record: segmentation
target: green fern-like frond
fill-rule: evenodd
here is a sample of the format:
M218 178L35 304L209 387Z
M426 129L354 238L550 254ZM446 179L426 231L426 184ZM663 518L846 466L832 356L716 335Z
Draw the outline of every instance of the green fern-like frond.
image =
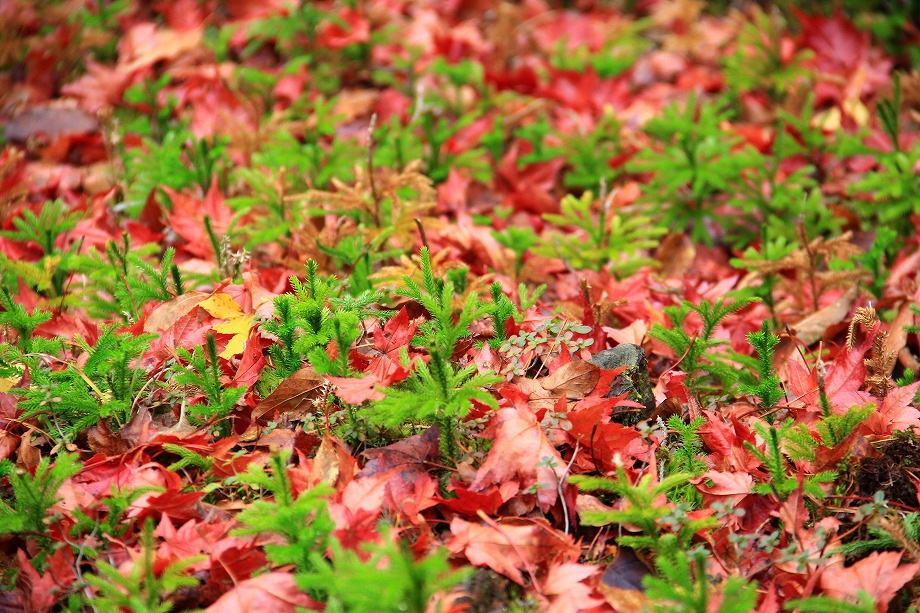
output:
M653 324L649 335L667 344L678 357L682 357L682 368L691 375L686 385L693 391L701 391L714 388L711 382L715 378L723 388L728 388L738 382L741 376L738 366L750 359L724 348L729 342L715 337L716 328L730 315L756 302L757 298L742 298L728 304L721 298L714 303L705 300L697 305L685 300L678 306L664 307L665 314L671 322L671 327L667 328L660 324ZM697 313L702 321L702 327L692 336L684 328L687 317L693 312Z
M177 560L163 567L154 568L156 559L152 523L149 519L145 524L141 539L142 555L132 564L130 572L126 575L118 568L101 560L96 560L99 575L88 574L83 576L87 583L98 591L93 600L93 606L99 611L114 611L127 610L146 613L168 613L174 606L169 597L182 587L190 587L198 584L198 580L188 575L187 571L193 566L208 558L205 556L192 556L181 560Z
M627 215L612 211L612 195L601 203L597 212L593 210L593 194L585 191L580 198L567 194L560 203L561 214L545 214L544 219L559 229L545 234L535 252L561 258L575 268L589 268L599 271L607 267L618 276L628 276L643 266L654 264L653 260L645 254L658 245L658 239L667 231L662 227L653 223L650 217L634 212Z
M784 395L780 385L780 381L773 365L774 350L781 340L769 330L768 324L764 320L760 332L751 332L747 336L749 342L758 354L758 382L754 385L741 386L742 393L754 395L761 399L761 406L765 408L773 407Z
M33 474L18 474L11 463L7 459L0 463L0 474L5 474L10 481L13 496L10 502L0 498L0 535L26 531L42 534L48 529L45 523L48 511L60 498L58 491L65 481L79 472L82 467L75 454L64 453L57 456L53 466L49 457L42 457Z
M255 464L250 464L246 472L237 476L237 480L256 489L260 496L251 506L239 514L238 519L246 527L234 530L234 534L242 535L271 533L280 536L284 542L267 545L265 549L271 561L276 565L293 564L298 572L308 572L314 569L317 559L324 555L335 524L327 512L327 498L333 490L325 484L303 491L295 498L287 469L290 450L272 455L270 473ZM273 498L266 497L265 493L271 493Z
M180 445L165 442L162 446L164 450L179 456L179 460L169 465L167 470L175 472L190 467L195 467L205 471L209 469L214 462L213 458L206 457Z

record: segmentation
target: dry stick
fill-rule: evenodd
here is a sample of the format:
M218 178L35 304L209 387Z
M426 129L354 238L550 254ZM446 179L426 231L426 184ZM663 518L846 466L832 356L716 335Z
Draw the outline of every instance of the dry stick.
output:
M373 160L374 140L374 133L377 117L376 113L372 114L368 128L368 135L367 158L366 163L369 183L374 206L373 215L377 226L380 226L380 198L376 186L374 174Z
M579 450L579 442L576 440L576 445L571 459L567 466L562 479L557 478L557 492L563 508L565 521L564 524L564 533L569 534L570 526L569 512L562 487L563 481L570 471L571 467L574 462Z
M598 424L596 422L592 427L591 433L589 437L589 447L591 458L596 470L600 471L597 458L595 453L594 444L594 439L598 428Z
M807 232L805 228L804 223L800 222L798 226L800 237L809 260L809 265L808 276L812 292L813 311L819 311L819 298L817 290L817 283L815 277L817 263L816 256L813 252L809 243Z
M505 532L498 523L490 518L480 509L478 509L476 515L489 526L498 532L508 543L524 564L525 568L530 576L534 586L538 594L542 595L543 591L536 576L536 571L529 559L521 552L517 545Z
M430 248L421 219L415 216L413 219L419 231L420 236L423 246L429 249L430 253Z
M686 350L673 365L661 373L663 375L668 373L675 368L686 358L690 351L693 347L696 341L700 337L694 336L691 341Z

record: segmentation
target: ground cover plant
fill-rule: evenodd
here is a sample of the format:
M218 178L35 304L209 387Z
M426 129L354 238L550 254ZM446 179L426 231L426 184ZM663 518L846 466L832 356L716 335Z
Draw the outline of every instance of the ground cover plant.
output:
M748 3L665 0L637 2L291 1L0 0L0 611L619 611L908 611L920 607L919 383L920 363L920 130L919 17L907 2Z

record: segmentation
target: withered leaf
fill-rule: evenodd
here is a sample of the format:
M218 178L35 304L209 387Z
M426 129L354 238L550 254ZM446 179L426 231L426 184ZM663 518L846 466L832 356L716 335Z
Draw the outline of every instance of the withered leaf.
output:
M208 293L196 291L191 291L176 297L156 307L147 317L144 323L144 331L149 333L163 330L170 327L200 303L209 297Z
M840 323L846 318L858 292L855 286L843 294L832 303L804 318L794 325L796 336L807 346L821 339L825 332L830 326Z
M648 601L643 584L644 577L650 574L648 567L642 562L632 549L621 547L613 560L605 571L597 588L600 593L604 595L605 601L619 611L626 613L638 613L646 609Z
M325 381L313 368L308 366L300 369L287 378L268 396L261 401L253 410L252 419L255 420L272 411L289 412L303 408L322 395Z
M102 454L106 456L112 456L119 455L129 450L130 448L124 438L117 433L112 431L106 419L101 419L97 425L90 428L87 432L87 443L89 447L93 452Z
M600 375L598 367L590 362L579 360L573 360L560 367L552 374L539 380L543 388L554 394L565 395L569 397L580 398L591 392L597 384Z
M655 253L655 258L660 264L659 274L665 278L674 278L683 276L691 267L696 256L696 249L693 243L684 232L670 234L662 239Z

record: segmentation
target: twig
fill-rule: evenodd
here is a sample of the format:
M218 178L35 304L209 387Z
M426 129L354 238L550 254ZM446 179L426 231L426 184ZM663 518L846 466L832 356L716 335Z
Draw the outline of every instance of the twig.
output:
M415 216L414 221L419 231L420 236L423 246L430 250L430 248L421 219Z
M571 459L567 466L562 479L557 479L557 491L564 513L564 532L569 535L570 525L569 513L563 490L563 480L567 477L579 451L579 442L576 440L576 445Z
M374 144L374 134L377 117L376 113L372 114L368 128L368 140L366 165L369 184L374 205L374 210L373 214L377 225L380 226L380 209L379 211L380 198L376 186L374 174L373 158Z

